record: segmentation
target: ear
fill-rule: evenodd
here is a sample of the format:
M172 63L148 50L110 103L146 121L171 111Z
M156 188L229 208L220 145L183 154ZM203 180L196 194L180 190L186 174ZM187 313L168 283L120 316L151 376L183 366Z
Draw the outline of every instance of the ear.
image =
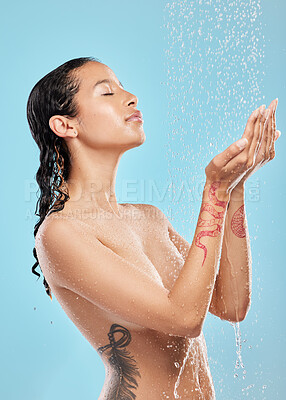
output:
M49 125L52 131L57 135L64 138L69 137L73 137L77 136L77 132L74 124L67 118L63 116L59 115L55 115L51 117L49 121Z

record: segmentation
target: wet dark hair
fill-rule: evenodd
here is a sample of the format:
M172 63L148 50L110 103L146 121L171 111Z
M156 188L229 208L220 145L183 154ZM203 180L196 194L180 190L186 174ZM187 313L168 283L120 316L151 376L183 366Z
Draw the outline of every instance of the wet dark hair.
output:
M68 194L64 191L64 182L68 179L71 163L69 150L64 139L55 134L51 129L49 125L49 119L54 115L63 115L73 118L78 115L78 107L74 100L74 96L78 92L80 85L80 79L77 77L76 70L89 62L102 62L94 57L83 57L70 60L50 72L37 82L30 94L27 103L27 119L32 136L40 150L40 165L36 175L36 180L39 186L40 194L36 205L35 214L40 217L34 228L34 236L35 238L39 228L48 213L63 210L64 204L69 198ZM33 255L36 259L35 263L32 267L32 273L40 277L40 274L35 270L39 264L35 246L33 249ZM51 290L44 276L43 282L46 292L52 300Z

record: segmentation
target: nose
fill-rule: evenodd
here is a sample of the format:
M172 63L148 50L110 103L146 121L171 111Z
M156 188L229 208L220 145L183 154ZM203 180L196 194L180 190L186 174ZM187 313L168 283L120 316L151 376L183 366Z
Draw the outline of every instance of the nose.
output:
M126 101L127 105L130 106L132 104L136 105L134 106L136 107L138 103L138 98L134 95L132 93L128 93L128 95Z

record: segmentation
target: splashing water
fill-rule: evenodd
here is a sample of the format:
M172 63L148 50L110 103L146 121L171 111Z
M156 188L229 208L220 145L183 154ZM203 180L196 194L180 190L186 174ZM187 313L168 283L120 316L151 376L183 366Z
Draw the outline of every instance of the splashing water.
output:
M204 169L211 159L243 134L247 118L253 109L262 104L264 97L260 93L263 72L259 67L262 62L264 44L258 17L260 13L260 1L223 1L180 0L166 3L164 11L164 22L166 46L164 61L166 76L165 86L168 103L168 115L164 120L168 137L166 155L171 185L172 216L177 216L179 221L184 221L182 228L189 237L190 227L189 221L194 222L195 211L193 206L200 207L202 190L205 180Z
M262 93L262 80L265 73L261 68L264 55L265 39L262 33L261 12L260 0L229 1L215 0L179 0L166 3L164 10L164 24L166 44L164 62L166 77L164 84L168 101L168 114L164 121L167 133L166 155L169 175L171 181L170 190L171 200L168 212L170 220L176 219L181 222L180 233L192 243L191 223L194 229L197 222L195 217L200 207L205 179L204 169L214 156L222 151L242 136L248 117L255 108L264 103L265 97ZM235 368L244 367L241 355L241 338L240 325L231 323L234 327L238 359ZM186 358L180 371L175 391L178 387L184 368ZM257 188L257 181L255 177L247 183ZM259 201L252 196L248 199L246 191L246 200ZM247 394L245 389L241 395Z
M244 368L244 365L242 361L241 350L242 346L241 341L241 337L240 326L238 322L236 323L234 323L230 322L234 329L235 333L235 338L237 350L236 349L237 356L237 360L235 365L235 369L242 368ZM244 370L243 373L243 379L245 379L246 370ZM238 375L236 372L234 375L235 379Z
M183 374L186 362L187 362L191 348L192 348L193 341L194 340L190 339L187 351L185 356L183 360L182 366L180 367L178 377L175 383L174 392L174 396L176 400L177 398L178 400L179 396L177 392L177 389L180 383L180 379L182 374ZM179 368L179 364L177 363L176 367Z

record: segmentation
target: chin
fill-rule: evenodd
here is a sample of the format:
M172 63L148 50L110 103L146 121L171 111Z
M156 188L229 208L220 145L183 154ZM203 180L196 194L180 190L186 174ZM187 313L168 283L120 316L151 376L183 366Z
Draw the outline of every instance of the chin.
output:
M145 142L146 138L144 131L142 131L139 136L138 134L135 139L134 137L133 140L129 142L130 143L126 145L126 150L138 147L142 145Z
M135 132L132 132L132 142L137 144L138 146L144 143L146 139L146 136L144 131L143 128Z
M145 132L142 130L140 133L139 137L138 138L138 142L137 140L138 146L139 146L143 144L145 142L146 138Z

